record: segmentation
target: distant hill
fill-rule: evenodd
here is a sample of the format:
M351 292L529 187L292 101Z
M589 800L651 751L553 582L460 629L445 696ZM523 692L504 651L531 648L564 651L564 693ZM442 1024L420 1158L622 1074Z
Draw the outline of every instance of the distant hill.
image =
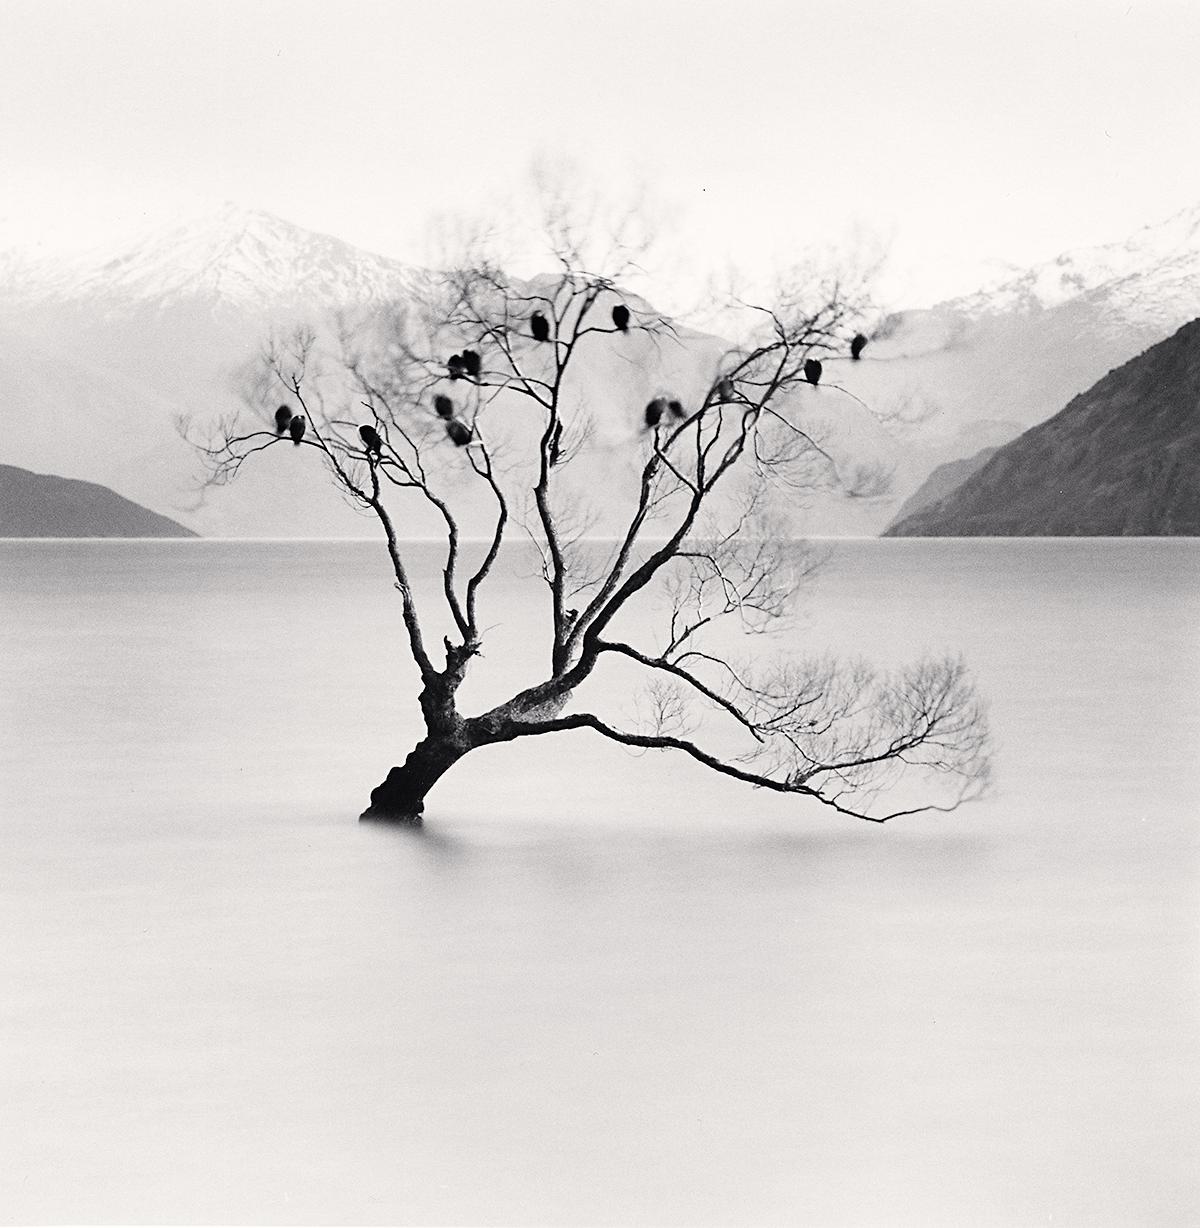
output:
M881 323L860 363L847 363L842 382L871 406L886 413L897 394L936 412L931 425L951 426L987 418L1017 420L1023 430L1045 420L1103 376L1200 315L1200 208L1199 204L1113 244L1070 251L1024 271L1013 270L978 292L924 309L899 311ZM999 441L985 438L975 448Z
M889 527L886 536L1105 536L1200 535L1200 320L1194 320L1167 339L1110 373L1053 417L998 450L985 465L942 499Z
M113 249L64 261L0 255L0 403L5 409L4 458L33 471L59 470L112 488L193 524L207 536L373 536L376 528L347 505L306 456L275 452L256 458L230 486L199 492L204 467L180 433L177 418L190 418L196 428L244 409L242 370L272 329L298 318L322 321L339 312L366 318L425 284L429 273L257 211L228 206ZM868 500L822 490L776 499L775 511L792 534L878 534L936 465L1001 442L1050 415L1108 371L1200 314L1200 209L1199 205L1112 245L1067 253L967 297L862 324L872 338L860 361L830 357L821 389L803 389L789 409L816 431L840 465L891 470L891 492ZM588 381L595 441L576 469L593 488L636 489L641 406L665 386L687 395L728 346L718 337L680 328L677 345L665 349L633 336L588 347L581 360L579 388Z
M147 509L98 484L36 473L9 465L0 465L0 537L197 537L195 533L172 520Z
M926 480L901 506L892 524L897 524L920 511L942 500L985 465L998 450L999 446L991 446L983 449L971 456L942 464L934 468Z

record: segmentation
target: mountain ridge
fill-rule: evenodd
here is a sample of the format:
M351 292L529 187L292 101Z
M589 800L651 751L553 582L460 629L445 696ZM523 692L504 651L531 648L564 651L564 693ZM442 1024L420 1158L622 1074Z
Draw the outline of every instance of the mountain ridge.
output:
M236 377L277 321L372 305L407 293L427 272L304 229L262 211L229 207L69 264L0 260L0 404L7 404L5 460L37 470L55 467L125 490L144 503L195 516L205 532L224 535L341 535L357 527L336 497L326 498L279 464L244 473L236 485L198 498L199 465L173 425L179 415L208 421L240 407ZM1110 368L1151 344L1200 311L1200 207L1118 243L1068 254L1001 283L989 308L983 292L887 318L859 362L839 362L837 382L876 411L880 423L823 387L817 404L845 448L890 461L896 474L892 494L869 502L819 495L789 511L791 532L878 534L935 467L1001 441L1049 416ZM659 377L649 368L621 395L636 396Z
M1200 535L1200 319L1195 319L1163 341L1106 374L1089 390L1072 399L1060 412L996 451L977 471L941 499L892 524L886 531L887 536L1121 536Z
M40 474L15 466L0 464L0 538L124 537L133 538L197 538L198 534L178 523L120 495L104 485L48 474Z

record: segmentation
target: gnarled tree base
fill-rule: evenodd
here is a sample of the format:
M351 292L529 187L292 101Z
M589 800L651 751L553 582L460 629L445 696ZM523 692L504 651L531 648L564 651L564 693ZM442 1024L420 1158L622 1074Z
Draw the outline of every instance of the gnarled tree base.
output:
M394 766L384 781L371 792L371 805L361 814L360 819L377 819L416 825L422 824L425 799L430 789L466 752L466 748L454 743L427 738L416 746L401 766Z

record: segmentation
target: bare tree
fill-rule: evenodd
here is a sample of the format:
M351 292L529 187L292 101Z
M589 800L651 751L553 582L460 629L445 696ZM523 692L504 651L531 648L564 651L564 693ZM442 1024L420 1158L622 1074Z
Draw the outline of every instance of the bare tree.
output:
M771 307L741 304L748 334L734 349L684 329L620 288L633 271L627 256L594 273L564 211L548 224L555 273L523 283L478 253L456 268L423 278L406 301L338 326L329 337L304 329L268 345L245 413L219 424L202 446L214 484L231 480L252 455L297 446L308 451L351 503L379 520L399 596L407 645L419 674L425 735L373 791L366 815L420 821L428 792L451 767L477 747L584 728L628 747L674 751L748 785L796 795L874 823L927 809L950 809L981 791L988 776L984 712L958 660L927 660L895 672L857 662L744 652L728 646L782 627L813 558L782 538L771 522L772 493L838 489L851 498L878 492L880 472L837 456L800 409L834 358L843 355L864 305L860 287L832 282L786 289ZM484 641L482 610L490 579L521 553L504 547L513 536L534 544L545 589L545 662L525 688L485 712L464 715L455 698ZM636 718L623 720L578 706L581 684L610 665L634 671L642 682ZM444 539L439 593L417 595L404 531L418 508L432 516ZM594 480L598 433L607 430L610 457L615 402L628 482ZM923 791L911 804L876 805L903 775L917 775ZM630 373L657 388L649 402L627 403ZM436 621L449 628L438 648L429 641ZM584 538L593 529L610 534L605 546ZM652 643L644 628L649 617L659 629Z

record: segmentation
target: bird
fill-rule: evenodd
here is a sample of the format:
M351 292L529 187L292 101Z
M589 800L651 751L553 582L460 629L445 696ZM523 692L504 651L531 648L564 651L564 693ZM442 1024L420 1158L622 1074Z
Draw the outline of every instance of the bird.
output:
M814 386L818 385L821 377L823 367L820 360L812 359L807 359L804 364L804 371L805 379Z
M471 429L459 420L452 418L446 422L445 427L448 436L456 446L461 447L469 443L472 437Z
M439 417L446 419L452 418L454 413L454 404L450 397L443 394L439 394L434 397L434 408Z
M455 380L461 377L464 373L465 363L462 355L456 353L450 356L447 362L448 373L451 380Z
M861 333L855 335L850 344L850 352L853 360L859 360L863 350L868 343L868 338Z
M717 386L717 395L720 402L728 402L733 400L735 393L734 383L730 378L726 377L720 380Z
M544 342L548 340L550 335L550 325L545 316L540 312L534 312L530 319L531 334L536 342Z
M630 310L623 304L617 304L612 309L612 319L615 326L618 330L623 332L627 331L630 319Z
M359 433L368 454L374 453L376 456L380 456L383 443L382 439L375 427L367 424L359 427Z
M681 402L677 400L672 400L668 402L668 407L673 416L680 419L685 417L685 411Z
M660 422L667 407L667 401L660 397L652 400L645 406L645 423L648 428L656 427Z
M289 425L290 434L295 446L299 446L306 430L306 418L302 415L297 415L292 417Z
M481 359L479 353L473 350L465 349L461 355L462 366L467 376L473 378L478 378L481 372Z
M554 466L560 460L563 425L561 421L556 423L550 438L549 447L548 462L549 466Z
M281 436L286 432L293 417L291 409L285 405L281 405L275 412L276 433Z

